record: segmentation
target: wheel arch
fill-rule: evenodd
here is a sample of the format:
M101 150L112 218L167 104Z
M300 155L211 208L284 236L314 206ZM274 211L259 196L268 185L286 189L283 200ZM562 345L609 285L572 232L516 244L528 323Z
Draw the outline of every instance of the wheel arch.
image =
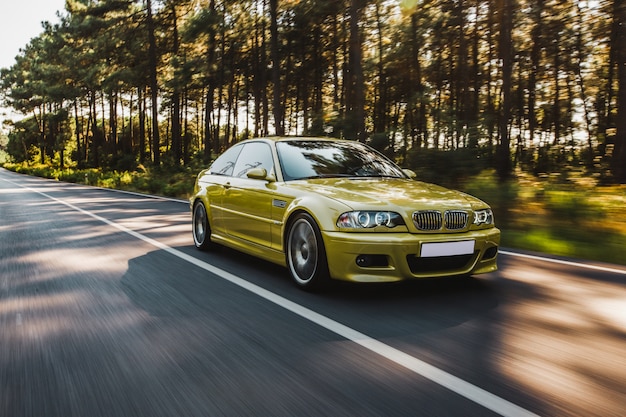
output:
M192 215L194 209L196 205L200 203L200 202L204 204L206 213L207 213L207 217L209 221L212 221L211 210L211 205L207 197L206 193L198 193L190 197L190 208Z
M283 229L283 251L287 268L291 270L290 261L289 242L292 226L299 220L304 220L305 222L312 223L311 230L316 236L316 240L318 243L319 259L321 263L316 264L318 267L314 277L310 277L312 281L308 284L297 284L302 288L308 291L316 291L325 289L329 285L332 278L329 268L327 257L326 245L319 221L310 211L303 208L299 208L290 212ZM293 275L294 271L290 271L292 274L292 279L297 280ZM310 219L306 219L307 215Z
M318 225L319 228L319 223L315 216L310 212L301 207L299 207L288 213L287 220L285 220L281 238L283 251L286 256L287 252L287 241L289 232L294 222L298 215L303 213L311 216Z
M195 245L199 250L206 250L212 246L211 237L211 228L207 205L202 198L195 198L192 200L190 199L192 222L192 233ZM197 215L200 206L201 207L203 218L203 220L199 222ZM198 234L197 235L198 230L202 230L201 231L203 237L200 241ZM200 229L198 228L201 222Z
M343 212L351 210L351 208L345 204L332 198L314 198L305 195L293 200L287 209L284 219L281 239L282 239L283 250L286 252L286 240L291 226L296 216L301 213L305 213L311 216L317 225L321 232L331 230L335 230L336 226L336 221ZM326 213L318 216L315 212Z

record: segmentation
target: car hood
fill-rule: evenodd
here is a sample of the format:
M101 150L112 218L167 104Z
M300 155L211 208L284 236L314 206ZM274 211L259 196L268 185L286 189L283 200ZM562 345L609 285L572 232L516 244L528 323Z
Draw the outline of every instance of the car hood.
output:
M386 178L374 179L365 178L333 179L317 179L302 181L294 181L288 186L322 195L341 202L355 210L374 209L389 210L393 209L422 210L435 209L439 210L456 209L469 209L487 206L480 200L461 192L428 183L407 179Z

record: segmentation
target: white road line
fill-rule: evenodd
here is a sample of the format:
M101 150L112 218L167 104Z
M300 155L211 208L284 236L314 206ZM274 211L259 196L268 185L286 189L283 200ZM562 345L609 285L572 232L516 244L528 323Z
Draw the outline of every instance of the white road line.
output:
M92 188L104 191L112 191L125 194L146 198L161 200L175 202L184 204L189 205L189 200L185 200L174 198L154 195L136 192L102 187L83 185Z
M500 250L499 253L510 256L536 260L554 263L581 268L594 270L624 275L626 275L626 270L612 268L599 266L590 264L586 264L578 262L568 261L557 259L525 254L516 252L504 251Z
M297 315L400 365L411 371L464 397L502 416L509 417L529 417L537 415L519 406L404 352L390 346L321 314L247 281L239 277L162 243L74 205L29 187L25 187L12 181L4 180L17 186L27 189L93 218L171 254L206 271L255 294Z

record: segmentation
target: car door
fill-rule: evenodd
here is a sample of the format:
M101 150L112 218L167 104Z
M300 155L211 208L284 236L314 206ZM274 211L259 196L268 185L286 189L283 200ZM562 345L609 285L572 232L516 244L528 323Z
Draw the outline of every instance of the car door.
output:
M237 160L229 183L225 184L225 189L222 201L226 231L230 236L267 247L271 247L271 232L272 188L267 180L247 178L247 172L252 168L263 168L269 173L273 173L274 163L271 149L269 144L262 142L248 142L244 146Z
M211 224L212 234L219 236L225 236L227 233L225 223L225 219L229 217L229 213L225 210L223 201L225 193L231 183L236 161L242 149L242 145L237 145L232 147L219 156L211 165L209 169L209 175L206 176L210 181L203 183L209 203L208 211L210 224Z

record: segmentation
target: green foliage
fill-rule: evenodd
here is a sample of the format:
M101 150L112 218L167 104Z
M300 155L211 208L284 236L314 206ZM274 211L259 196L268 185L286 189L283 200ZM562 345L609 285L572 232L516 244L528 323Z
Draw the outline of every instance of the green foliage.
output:
M40 137L37 126L33 118L27 118L17 123L14 129L9 132L6 148L7 153L10 155L10 159L16 162L21 162L32 161L39 155L39 151L38 147L40 143Z
M537 228L528 230L504 229L502 237L502 246L543 253L554 254L574 258L599 261L624 265L624 246L626 242L626 233L607 230L600 233L594 230L576 228L572 227L554 226L555 227Z
M19 173L37 176L62 181L135 192L181 198L188 198L191 194L197 172L192 172L188 170L180 170L172 171L160 169L159 170L139 169L139 171L102 171L98 169L73 169L69 168L63 169L41 164L29 164L5 163L4 167Z
M5 150L8 143L8 137L6 136L0 130L0 165L5 163L9 161L10 156Z
M495 214L498 223L504 227L513 226L515 223L511 217L511 213L519 206L520 195L522 186L519 181L514 180L504 181L499 180L494 170L486 170L468 179L459 185L459 189L472 195L480 198L491 206Z
M624 251L626 244L626 213L623 209L626 205L626 186L611 186L599 187L596 181L588 177L555 175L538 178L518 172L517 179L501 183L491 171L486 171L465 182L461 189L484 200L492 206L498 227L502 230L502 246L621 264L625 264Z
M237 138L272 134L272 126L286 126L288 134L327 135L368 141L386 154L409 154L407 162L422 178L455 186L485 168L509 169L508 158L492 158L497 148L512 159L514 168L538 175L584 167L607 181L622 181L619 173L626 164L626 152L614 152L626 139L616 122L626 118L616 100L624 86L626 73L617 71L624 63L613 28L625 26L624 8L610 7L611 2L540 2L520 0L510 14L503 3L490 1L362 2L357 13L350 8L358 3L318 0L276 3L276 13L269 13L267 2L251 1L190 3L183 0L147 7L148 3L126 1L68 2L58 24L45 24L43 32L24 47L11 68L1 69L0 86L5 104L28 118L30 126L15 124L15 140L5 150L17 162L58 158L63 164L123 171L135 171L137 161L161 164L160 153L169 154L163 161L167 166L183 166L195 152L210 153ZM509 114L506 138L498 121ZM71 161L54 155L65 150Z
M555 220L575 224L588 217L596 217L600 220L604 215L602 209L591 202L586 195L572 191L557 190L553 191L547 191L544 197L544 204L546 208L553 216Z
M474 176L479 173L487 167L486 158L479 149L464 148L448 151L425 148L419 148L410 150L403 165L411 169L417 173L417 177L425 181L451 187L457 187L470 177Z

